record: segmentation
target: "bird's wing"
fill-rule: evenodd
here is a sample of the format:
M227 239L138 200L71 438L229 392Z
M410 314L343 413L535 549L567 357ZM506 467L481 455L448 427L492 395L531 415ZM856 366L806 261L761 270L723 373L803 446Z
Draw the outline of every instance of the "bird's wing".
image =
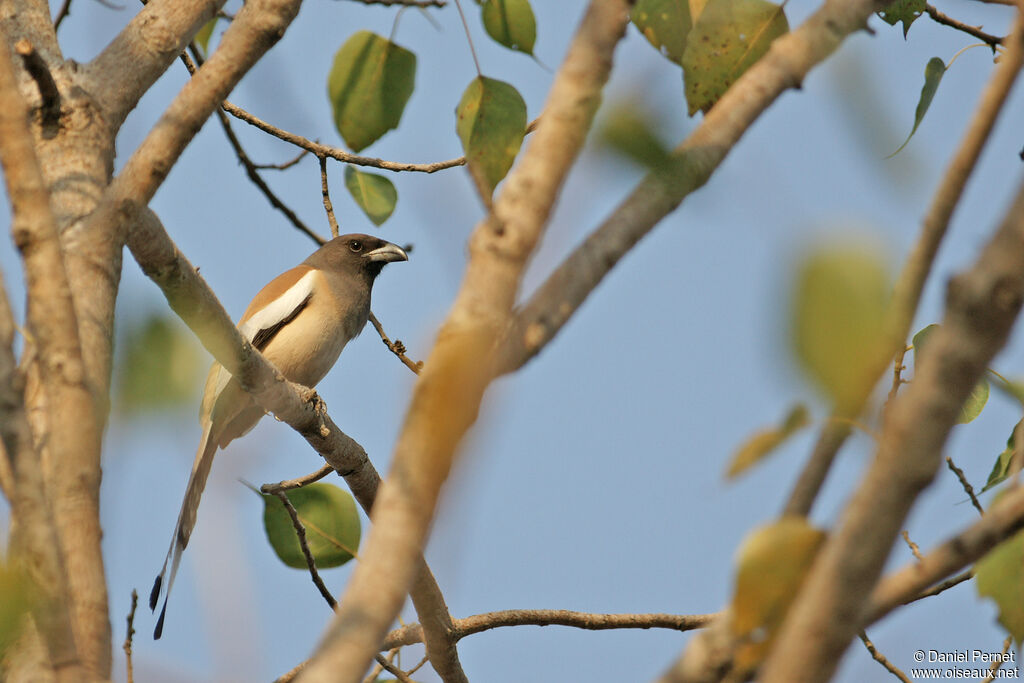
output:
M239 323L239 328L243 335L258 349L263 349L278 330L297 316L308 303L314 291L317 271L309 266L300 266L290 270L274 279L257 294Z
M307 305L314 290L316 279L316 270L307 266L299 266L284 273L273 280L256 295L239 322L238 327L243 336L252 343L254 347L262 351L277 332L286 324L295 318ZM216 361L210 370L204 392L200 413L201 420L208 419L218 399L231 379L231 374Z

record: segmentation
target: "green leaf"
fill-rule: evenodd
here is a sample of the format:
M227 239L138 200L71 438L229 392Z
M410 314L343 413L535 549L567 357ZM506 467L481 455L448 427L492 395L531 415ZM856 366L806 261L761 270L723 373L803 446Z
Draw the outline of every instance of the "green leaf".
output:
M888 5L883 10L878 13L881 18L890 25L893 25L900 20L903 24L903 31L905 39L911 24L925 11L926 0L897 0Z
M735 589L732 604L732 631L742 643L736 651L736 663L742 671L758 664L767 652L774 636L798 591L825 537L825 532L812 526L802 517L788 516L768 525L756 529L745 538L738 552Z
M1006 448L998 455L996 460L985 484L980 493L983 493L993 488L1007 479L1010 473L1013 462L1013 457L1015 453L1015 437L1016 431L1020 424L1019 422L1011 432L1011 434L1006 443Z
M194 41L201 50L204 55L208 55L208 51L209 43L219 17L215 17L208 22L195 34Z
M637 0L630 16L632 22L652 45L668 59L681 65L687 41L687 37L692 27L689 0Z
M890 291L889 281L882 256L861 246L832 246L811 251L799 266L792 307L793 314L792 335L795 354L805 370L831 400L841 414L857 410L860 402L868 395L887 354L883 338L884 319Z
M946 69L945 63L938 57L932 57L925 67L925 80L915 112L915 117L912 129L907 138L888 158L896 155L907 145L917 130L931 103Z
M390 130L398 126L406 104L414 88L416 57L413 53L382 37L367 31L360 31L349 38L337 53L328 78L328 91L336 127L348 146L355 152L362 150Z
M1019 531L1009 539L999 544L975 564L975 583L979 596L990 598L995 601L999 609L999 621L1019 645L1024 639L1024 531ZM999 506L997 501L992 507Z
M379 226L388 219L394 210L398 198L396 189L389 179L383 176L359 171L349 164L345 170L345 184L355 201L375 225Z
M288 491L288 496L306 530L307 543L319 569L341 566L353 558L360 542L361 526L355 502L350 494L336 486L322 483L315 483L301 488ZM278 557L289 567L304 569L308 567L290 517L282 501L273 495L263 495L265 505L263 520L268 539Z
M465 91L456 110L457 120L457 133L462 143L470 171L483 196L490 196L498 182L507 174L521 146L526 127L526 105L517 90L510 84L497 80L481 76L473 80Z
M912 345L914 353L915 367L920 361L919 355L930 337L939 327L938 324L933 323L926 326L916 333L912 339Z
M528 0L486 0L482 7L482 18L485 29L489 36L500 44L511 49L532 55L536 37L536 23L533 11Z
M728 466L726 473L726 478L734 478L755 464L781 446L786 440L805 426L810 423L810 415L808 409L802 404L798 404L792 407L780 425L760 430L747 439L734 455Z
M685 80L685 92L691 117L699 110L707 112L739 77L766 53L772 41L790 30L782 6L763 0L708 0L688 36L682 58Z
M194 339L184 329L179 320L154 314L128 331L122 344L117 375L118 380L117 409L123 413L129 415L176 406L193 399L199 373L201 360Z
M986 378L982 378L975 386L962 408L957 421L961 424L969 423L979 416L986 404L990 394L990 384ZM914 354L915 370L920 362L920 355L933 334L941 327L934 323L923 328L913 336L912 343Z
M984 378L977 383L961 409L961 413L958 419L958 423L963 424L969 423L975 419L980 415L988 400L990 393L990 386L988 381Z

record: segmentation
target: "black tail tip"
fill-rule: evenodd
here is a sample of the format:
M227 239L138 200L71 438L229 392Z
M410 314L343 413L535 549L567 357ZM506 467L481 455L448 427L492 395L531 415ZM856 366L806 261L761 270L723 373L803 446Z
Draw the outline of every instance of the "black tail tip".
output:
M163 629L167 606L166 601L159 617L155 628L153 636L154 640L157 640L161 638Z
M163 574L161 573L156 579L152 588L149 600L149 604L151 611L154 611L158 601L163 579Z

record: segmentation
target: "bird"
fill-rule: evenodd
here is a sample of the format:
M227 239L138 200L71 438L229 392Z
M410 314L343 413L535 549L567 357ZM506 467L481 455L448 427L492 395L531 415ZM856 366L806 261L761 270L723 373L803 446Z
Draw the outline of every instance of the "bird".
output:
M257 293L238 323L239 332L289 380L313 388L334 365L346 344L361 332L369 318L372 285L386 263L409 260L407 252L394 244L366 234L347 234L328 241L299 265L279 275ZM266 413L220 363L214 362L208 374L200 409L201 438L168 552L150 595L150 607L154 612L166 577L164 601L154 632L154 639L159 639L162 634L169 596L180 561L196 522L196 514L216 451L250 431Z

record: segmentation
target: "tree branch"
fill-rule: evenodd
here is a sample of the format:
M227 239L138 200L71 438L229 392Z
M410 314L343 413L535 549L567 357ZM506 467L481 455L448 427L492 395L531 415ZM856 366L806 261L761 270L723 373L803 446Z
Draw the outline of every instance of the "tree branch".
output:
M16 368L13 355L13 319L5 291L0 283L0 371L3 417L0 428L15 484L10 502L16 526L14 545L45 591L42 609L37 610L37 622L46 641L51 666L61 681L89 675L106 679L110 670L110 633L106 607L106 589L100 545L98 502L100 468L87 457L72 457L74 453L98 448L100 437L90 392L86 384L77 324L55 220L49 204L49 196L32 143L25 103L20 94L9 50L0 50L0 157L12 212L12 236L23 257L28 300L28 321L46 399L50 406L61 406L61 418L49 420L46 446L63 457L48 498L39 461L24 413L23 378Z
M948 290L945 319L922 355L913 383L890 404L875 457L847 508L837 529L826 541L790 611L761 675L765 683L828 679L863 619L867 600L905 518L920 492L932 481L940 465L943 446L967 396L996 353L1003 347L1024 300L1024 189L1022 185L1009 213L971 269L951 281Z
M613 52L625 29L630 4L622 0L597 0L591 3L556 76L541 121L518 165L508 176L491 214L477 226L469 242L470 258L459 294L415 386L411 404L394 453L392 468L375 505L374 524L329 630L302 677L309 681L357 681L367 668L398 611L412 579L443 481L447 476L459 441L474 421L486 387L495 375L491 349L510 321L523 270L542 233L559 190L584 141L610 70Z
M830 55L849 33L865 27L867 18L882 3L871 0L847 1L831 0L798 29L774 41L768 52L739 79L711 109L691 135L672 154L668 170L649 173L611 215L578 246L532 295L515 317L514 325L502 351L501 372L511 372L531 360L557 333L618 261L664 217L675 209L689 194L703 185L749 127L770 104L787 89L798 87L810 69Z
M1020 70L1022 57L1021 50L1010 47L996 68L984 91L966 132L940 181L922 222L921 231L895 285L886 327L887 341L893 350L895 367L902 367L907 347L906 343L926 280L933 266L936 255L970 176ZM849 433L849 429L827 424L820 435L813 452L787 502L784 514L807 515L836 455ZM1020 12L1012 35L1021 35L1021 17ZM878 370L879 377L885 370L881 366Z
M223 102L223 111L283 141L296 146L320 158L330 157L340 162L398 172L413 172L432 173L466 164L465 156L445 161L428 163L411 163L387 161L382 159L357 155L342 149L312 141L300 135L286 131L262 120L244 109L229 102Z
M117 131L128 114L148 90L185 48L203 25L213 18L225 0L150 0L101 53L89 63L81 67L79 73L88 90L103 109L106 120L112 131Z
M135 226L129 234L128 245L143 271L161 288L172 308L195 333L206 348L262 406L301 434L307 441L346 481L356 499L369 515L375 503L380 477L361 446L338 428L327 414L323 404L313 391L287 381L242 337L213 293L189 262L182 256L152 211L130 204L125 217ZM459 669L453 642L445 625L451 621L443 597L429 568L420 555L416 569L418 578L411 594L421 619L433 629L428 640L428 654L433 650L431 662L445 680L458 680Z
M989 34L983 31L980 26L972 26L948 16L929 3L925 3L925 9L928 15L935 21L940 24L948 26L972 36L988 44L994 51L996 46L1000 45L1004 42L1005 38Z
M543 609L539 610L506 610L481 614L454 620L454 626L458 640L474 634L498 628L517 626L540 626L559 625L588 630L643 629L655 628L676 630L681 632L702 628L720 615L716 614L697 615L653 614L601 614L562 610ZM422 627L418 624L411 624L390 632L379 649L387 650L422 642Z
M898 607L916 599L946 577L978 560L998 544L1024 528L1024 486L1017 485L1009 491L977 521L924 555L922 560L913 562L885 576L871 593L866 610L865 625L876 622ZM961 581L971 577L968 573Z

